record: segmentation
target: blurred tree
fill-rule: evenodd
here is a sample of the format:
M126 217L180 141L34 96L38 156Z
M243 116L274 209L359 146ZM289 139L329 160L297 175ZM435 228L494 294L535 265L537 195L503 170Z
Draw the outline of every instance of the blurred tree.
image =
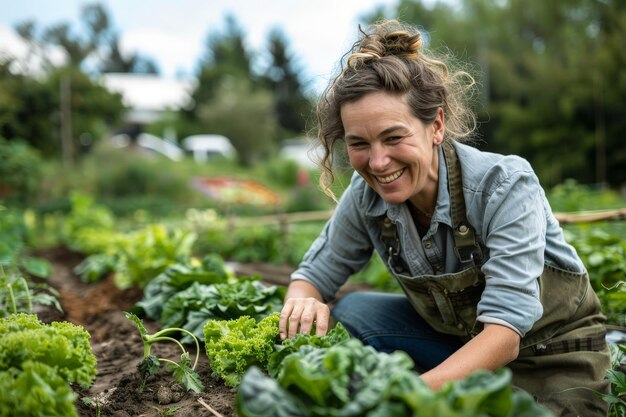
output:
M238 152L239 162L243 165L249 166L261 158L267 158L275 136L277 125L272 108L273 99L270 92L263 89L255 88L250 81L240 78L223 79L215 93L214 99L197 107L201 123L211 132L224 135L230 139Z
M104 73L112 73L114 72L121 73L159 74L159 68L155 61L138 53L123 54L120 48L119 36L115 35L108 46L108 52L100 67L100 71Z
M262 79L253 73L251 65L252 57L245 47L244 34L233 16L226 18L226 29L224 33L212 33L209 37L206 56L199 69L198 85L192 96L196 105L191 109L183 111L190 125L186 129L195 128L195 132L189 130L185 133L220 133L230 138L238 152L241 164L250 164L266 155L272 147L275 140L277 127L276 116L274 112L271 92L264 86Z
M489 150L523 155L533 163L542 181L547 185L553 185L567 178L574 178L583 183L597 182L618 185L626 181L626 150L620 140L626 132L626 123L622 115L626 113L626 76L623 70L626 58L623 42L626 37L626 3L615 0L572 0L565 2L529 2L521 0L463 0L459 2L437 2L429 6L408 0L401 0L395 13L403 20L423 27L430 47L443 53L448 47L462 61L469 61L471 73L477 74L482 87L480 119L490 121L482 124L480 130Z
M55 154L59 144L53 140L51 124L58 108L58 85L53 92L43 81L20 74L13 74L10 70L11 62L0 64L0 136L8 140L17 139L23 139L46 155Z
M306 123L312 111L312 102L306 97L300 77L300 69L296 67L294 56L288 50L288 41L281 29L275 29L270 32L268 40L271 62L263 77L264 82L274 94L275 110L282 132L279 136L284 138L296 135L304 135L306 128Z
M47 81L48 86L52 90L60 85L63 78L70 78L70 96L72 128L71 133L75 148L80 151L88 149L94 142L104 136L109 131L110 127L118 125L125 110L121 95L117 93L112 93L82 72L74 68L59 68L51 73ZM60 103L60 93L56 95L57 103Z
M138 53L123 54L120 48L120 34L114 27L108 11L101 3L86 4L81 10L81 20L86 28L78 34L73 32L69 23L63 22L51 26L39 32L36 23L32 21L25 21L16 25L15 30L28 44L30 48L29 54L45 64L46 70L53 66L50 55L52 46L60 47L66 58L66 65L71 66L92 72L121 72L158 74L159 70L154 60Z
M226 29L224 33L211 33L208 38L206 55L202 61L198 76L198 87L192 96L197 103L205 103L211 101L216 91L220 88L220 84L226 79L234 78L249 79L253 85L257 83L257 78L251 71L251 57L245 47L244 42L245 35L233 16L229 15L226 19Z
M136 54L126 57L119 53L119 36L112 26L108 11L101 5L96 3L82 7L81 18L86 29L78 34L66 23L57 24L41 31L34 22L28 21L18 24L15 31L29 44L29 53L25 62L4 62L0 66L0 135L8 140L22 139L40 151L45 157L57 157L63 154L65 158L71 160L104 135L111 125L117 124L125 110L120 95L111 93L87 75L86 65L95 71L117 65L116 70L152 72L157 68L151 61ZM64 65L53 58L55 48L60 48L66 58Z
M8 140L21 139L40 151L46 157L60 157L61 138L60 133L61 127L60 123L61 79L70 79L71 135L75 149L87 149L91 142L100 138L108 126L119 121L124 111L120 95L113 94L75 68L61 68L53 70L43 78L35 78L20 74L14 74L8 70L8 64L1 64L0 69L0 135Z

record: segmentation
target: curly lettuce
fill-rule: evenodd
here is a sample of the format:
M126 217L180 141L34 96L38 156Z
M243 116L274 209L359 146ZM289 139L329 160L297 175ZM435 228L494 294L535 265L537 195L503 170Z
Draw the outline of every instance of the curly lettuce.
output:
M60 377L69 383L77 383L87 389L92 383L96 375L96 359L89 342L90 335L83 327L67 322L54 322L48 325L43 323L33 314L17 313L0 320L0 371L7 371L12 368L22 369L22 364L28 361L43 363L56 370Z
M63 417L78 417L74 404L77 396L64 379L52 367L40 362L26 361L21 364L21 370L13 367L0 372L0 417L8 417L19 416L23 417L38 416Z
M258 322L254 318L246 316L231 320L209 320L204 326L204 338L206 351L214 377L221 378L227 386L234 387L238 386L245 371L250 367L255 365L265 369L272 353L279 334L278 324L279 320L279 313L273 313Z
M181 327L189 331L199 338L203 337L204 324L211 320L228 320L246 316L258 320L282 309L285 288L276 286L265 286L258 277L242 277L228 282L208 285L194 283L186 289L173 295L164 305L161 320L164 327ZM182 341L186 344L190 342L189 338L183 337Z

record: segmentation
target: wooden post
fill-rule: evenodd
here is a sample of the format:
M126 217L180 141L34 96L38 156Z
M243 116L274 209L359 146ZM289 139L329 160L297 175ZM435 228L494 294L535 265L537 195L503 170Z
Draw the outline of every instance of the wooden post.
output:
M61 133L62 161L64 165L69 168L73 166L74 148L72 133L71 102L71 80L69 74L62 77L60 84L60 111Z

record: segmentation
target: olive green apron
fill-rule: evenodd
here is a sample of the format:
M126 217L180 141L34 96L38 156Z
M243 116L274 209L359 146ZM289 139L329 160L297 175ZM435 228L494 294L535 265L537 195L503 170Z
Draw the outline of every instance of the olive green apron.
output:
M513 371L513 385L530 393L558 416L579 416L583 417L606 416L608 405L593 392L608 392L608 382L604 378L606 370L610 368L610 353L605 338L605 318L601 313L601 306L597 296L591 287L587 273L576 273L545 265L543 273L539 278L540 296L544 311L542 316L522 339L518 358L507 365ZM388 264L416 311L436 330L442 333L456 335L466 342L482 330L482 323L477 321L477 306L485 286L485 278L480 268L482 255L473 228L467 221L463 196L460 165L453 144L444 141L443 149L448 172L455 251L461 262L469 267L461 272L438 275L407 276L402 274L399 245L394 224L386 216L381 221L381 239L389 251Z

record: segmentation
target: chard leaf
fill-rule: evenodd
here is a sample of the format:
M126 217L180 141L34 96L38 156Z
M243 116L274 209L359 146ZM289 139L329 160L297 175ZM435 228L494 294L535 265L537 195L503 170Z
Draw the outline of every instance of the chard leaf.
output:
M484 413L488 415L499 416L507 416L512 406L512 397L511 372L508 368L504 368L495 373L486 371L478 371L470 375L466 378L451 385L451 389L447 393L446 398L456 409L463 410L477 414Z
M531 395L524 391L515 391L512 395L512 405L509 413L505 416L518 417L554 417L553 413L546 408L538 404Z
M192 368L190 357L188 352L186 352L181 355L181 360L177 363L168 363L168 369L173 372L175 379L185 387L187 391L192 390L197 393L200 393L204 391L204 387L198 374Z
M236 415L240 417L307 417L311 416L311 412L299 398L279 386L275 380L264 375L260 369L253 365L243 376L242 383L237 391L236 400Z

